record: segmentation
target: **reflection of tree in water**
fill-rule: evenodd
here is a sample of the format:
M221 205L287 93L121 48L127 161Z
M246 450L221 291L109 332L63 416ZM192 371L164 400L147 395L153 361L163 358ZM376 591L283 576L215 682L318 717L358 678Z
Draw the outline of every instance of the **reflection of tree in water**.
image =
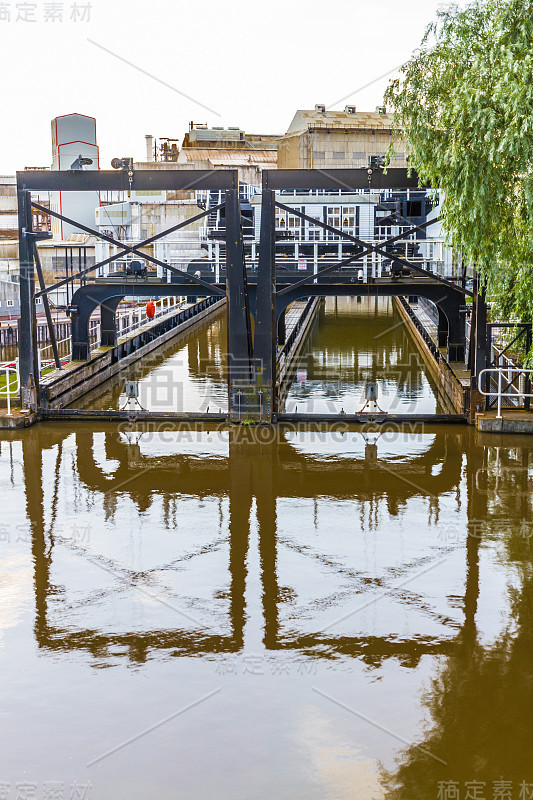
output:
M497 536L503 545L507 566L514 563L519 576L518 587L509 587L510 620L494 645L485 648L479 643L474 618L477 601L476 595L465 596L466 624L440 675L433 682L423 701L431 715L431 723L423 739L406 749L400 757L397 770L381 774L388 800L436 799L439 795L438 782L459 781L460 798L467 798L465 783L473 781L487 782L486 788L478 797L494 797L494 781L513 781L513 793L500 795L501 800L533 797L533 761L530 750L533 721L533 543L517 525ZM527 492L529 452L521 448L516 454L509 450L501 454L504 466L520 465L518 470L503 469L500 474L502 482L499 498L490 492L486 506L498 504L501 517L489 520L484 536L495 537L502 520L516 520L520 503L523 522L531 526L531 495ZM520 787L523 781L531 784L530 792L520 794ZM469 567L477 571L477 555ZM428 752L446 762L446 766L430 756ZM469 547L478 547L471 539ZM476 477L483 473L486 463Z

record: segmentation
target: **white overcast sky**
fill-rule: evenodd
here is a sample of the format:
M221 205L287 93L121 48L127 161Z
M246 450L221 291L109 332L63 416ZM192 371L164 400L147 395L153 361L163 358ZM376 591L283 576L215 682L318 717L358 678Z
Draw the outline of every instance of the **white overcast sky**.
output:
M56 10L63 12L64 22L43 22L49 0L32 0L35 22L15 21L25 6L21 0L4 0L0 6L11 11L11 20L0 19L2 107L0 174L10 174L27 166L51 166L50 120L57 115L78 112L96 117L102 169L115 156L145 157L145 134L181 138L191 120L212 125L239 126L250 133L284 133L297 108L312 108L318 102L342 109L347 102L361 110L372 110L380 103L389 78L376 79L407 61L443 0L298 0L274 0L248 3L211 0L187 2L120 0L91 0L90 21L69 21L74 0L58 1ZM146 75L100 48L105 48L153 76ZM86 0L75 0L81 8Z

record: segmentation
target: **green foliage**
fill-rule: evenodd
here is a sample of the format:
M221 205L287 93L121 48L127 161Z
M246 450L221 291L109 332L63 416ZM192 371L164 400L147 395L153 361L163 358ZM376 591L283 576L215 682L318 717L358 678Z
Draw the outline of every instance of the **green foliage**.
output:
M453 6L438 14L437 21L429 26L420 47L386 91L385 101L393 106L395 117L395 137L404 140L411 167L417 171L422 182L443 190L444 197L441 209L445 229L453 246L466 262L476 266L485 280L489 294L496 298L497 314L511 320L532 321L533 312L533 0L477 0L463 9Z

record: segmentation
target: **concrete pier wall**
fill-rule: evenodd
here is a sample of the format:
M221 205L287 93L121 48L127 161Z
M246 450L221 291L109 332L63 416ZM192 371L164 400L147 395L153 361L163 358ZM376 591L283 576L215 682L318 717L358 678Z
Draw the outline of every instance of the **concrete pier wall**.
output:
M400 297L394 297L393 301L397 310L416 344L420 354L438 390L439 398L448 413L467 414L469 409L470 390L461 382L443 356L437 360L417 326L406 309Z

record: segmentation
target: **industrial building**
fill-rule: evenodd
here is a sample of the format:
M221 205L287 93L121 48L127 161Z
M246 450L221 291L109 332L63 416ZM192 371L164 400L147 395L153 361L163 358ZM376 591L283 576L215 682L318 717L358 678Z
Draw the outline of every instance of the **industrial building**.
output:
M372 112L361 112L349 105L342 112L328 110L318 103L313 110L297 110L285 134L251 134L239 127L221 128L192 122L182 139L145 136L145 160L133 162L133 170L238 169L246 250L252 268L256 262L260 222L262 172L266 169L300 169L381 168L392 140L392 117L383 106ZM99 230L122 242L138 241L193 217L202 209L214 209L211 214L186 229L156 242L149 251L160 260L183 269L218 269L224 258L225 211L214 208L224 201L218 192L198 191L195 197L186 192L135 192L78 193L75 199L64 193L40 199L41 203ZM282 200L287 206L364 240L382 240L427 220L433 211L434 202L425 190L348 192L340 184L337 190L284 193ZM52 221L53 239L39 243L39 249L47 283L114 254L116 248L62 222ZM354 246L289 212L277 211L277 252L280 257L293 260L305 268L304 260L312 260L316 270L323 259L342 257L354 251ZM100 161L95 119L82 114L69 114L52 119L52 170L100 169ZM0 317L18 306L16 221L16 189L14 177L0 180ZM398 245L403 255L446 266L447 253L437 225ZM392 166L407 166L403 145L397 144ZM51 300L59 305L68 305L69 293L68 288ZM49 218L35 216L34 228L49 224ZM119 259L111 269L121 269L125 266Z
M0 318L9 320L13 316L18 316L20 311L19 296L18 242L17 237L18 228L16 178L12 176L0 176Z
M151 135L146 135L146 161L135 163L136 168L189 169L238 169L240 181L244 184L260 187L262 169L275 169L277 165L277 146L281 136L269 134L250 134L238 127L209 127L205 124L191 122L188 131L184 136L180 148L176 139L161 138L156 139Z
M285 134L278 143L278 169L310 169L367 168L371 156L385 157L392 140L392 115L388 114L385 107L378 107L375 112L358 112L355 106L346 106L344 112L327 110L325 105L317 104L314 110L297 110ZM395 167L407 167L404 148L401 144L396 144L397 149L391 165Z

